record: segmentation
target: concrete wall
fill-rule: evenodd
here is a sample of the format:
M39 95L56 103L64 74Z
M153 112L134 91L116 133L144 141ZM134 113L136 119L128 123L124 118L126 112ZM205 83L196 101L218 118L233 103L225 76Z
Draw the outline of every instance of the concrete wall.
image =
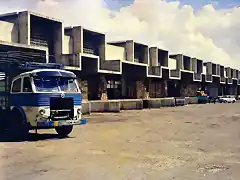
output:
M237 70L235 69L233 69L233 77L231 78L237 78Z
M126 44L126 59L127 61L134 62L134 43L131 39L130 41L127 41Z
M197 63L197 58L192 58L192 71L195 73L197 73L197 68L198 70Z
M154 98L152 99L144 99L143 102L143 107L146 108L155 108L168 107L172 107L176 105L175 102L175 98Z
M90 104L90 108L91 112L120 112L120 109L121 105L119 101L91 101Z
M149 47L148 46L144 46L143 50L144 48L144 56L143 59L144 57L144 62L145 64L149 64Z
M63 50L63 54L72 54L73 52L73 40L71 36L65 35L64 36Z
M90 104L89 102L83 102L82 105L82 114L90 114L91 113L91 109Z
M101 38L99 48L99 56L101 64L103 64L104 60L105 62L106 56L106 48L105 35L100 35Z
M183 69L184 69L183 62L183 55L182 54L179 54L175 55L170 55L169 58L177 59L176 60L177 65L176 65L178 70Z
M220 65L218 63L216 66L216 75L219 75L220 77Z
M115 71L120 72L121 68L121 66L120 62L121 64L120 60L104 60L106 61L102 61L101 68L105 70Z
M207 75L205 74L207 74L207 70L206 66L203 66L203 74Z
M79 26L77 27L73 27L72 31L73 45L73 53L82 53L83 51L83 28Z
M18 19L19 35L19 43L23 44L30 45L30 14L27 12L22 12L21 14L20 12Z
M18 43L18 26L12 23L7 22L3 21L0 21L0 40L2 41L11 42Z
M203 73L203 61L196 58L191 58L192 70L194 73L198 73L199 74Z
M116 46L108 44L106 44L106 60L126 60L125 57L125 48L123 47Z
M64 65L69 66L81 68L81 66L80 62L81 56L78 54L62 54L60 58L57 59L57 63L60 63Z
M161 76L162 74L162 70L160 66L149 66L148 69L148 74L151 75Z
M156 47L152 47L150 48L149 49L149 65L152 66L158 66L158 48Z
M206 74L211 75L212 75L212 63L211 62L207 62L205 66L206 66Z
M172 107L180 105L193 104L197 104L199 100L195 97L177 98L172 97L170 98L161 98L145 99L141 99L121 100L115 100L99 101L95 101L83 102L82 107L82 113L84 114L88 114L92 112L119 112L122 110L140 110L144 108L155 108L168 107Z
M180 70L176 69L172 69L171 71L170 69L170 77L179 78L180 78L181 73Z
M232 68L229 67L225 68L226 73L226 77L231 78L232 78L231 69Z
M176 59L170 58L169 57L168 65L169 69L176 69L177 67L177 63Z
M123 110L130 110L143 109L143 100L141 100L135 99L137 100L131 99L133 100L120 100L120 109Z
M55 35L54 40L54 51L56 58L60 58L60 57L63 53L64 45L63 47L64 43L64 30L63 25L62 23L58 23L56 26L54 34Z

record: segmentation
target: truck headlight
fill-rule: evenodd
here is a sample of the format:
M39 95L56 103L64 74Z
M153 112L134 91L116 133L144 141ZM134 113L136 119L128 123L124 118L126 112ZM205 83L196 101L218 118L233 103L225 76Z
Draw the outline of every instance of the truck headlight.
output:
M42 115L44 115L46 113L45 109L41 109L40 111L39 109L39 114Z

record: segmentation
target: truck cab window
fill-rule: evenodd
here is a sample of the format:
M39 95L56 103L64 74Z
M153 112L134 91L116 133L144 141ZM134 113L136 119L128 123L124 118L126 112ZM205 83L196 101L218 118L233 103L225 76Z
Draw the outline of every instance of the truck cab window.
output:
M13 82L12 92L21 92L21 78L18 79Z
M31 82L29 77L24 77L23 86L23 92L32 92L32 87Z

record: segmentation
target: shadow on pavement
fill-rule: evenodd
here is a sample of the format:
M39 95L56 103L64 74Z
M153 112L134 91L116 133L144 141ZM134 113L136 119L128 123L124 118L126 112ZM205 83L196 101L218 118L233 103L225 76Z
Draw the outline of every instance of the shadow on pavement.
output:
M72 137L62 137L57 134L51 133L38 134L34 133L29 133L29 134L26 138L22 139L12 139L6 136L7 135L0 134L0 142L23 142L25 141L30 142L39 141L50 140L61 139L65 139L74 138Z

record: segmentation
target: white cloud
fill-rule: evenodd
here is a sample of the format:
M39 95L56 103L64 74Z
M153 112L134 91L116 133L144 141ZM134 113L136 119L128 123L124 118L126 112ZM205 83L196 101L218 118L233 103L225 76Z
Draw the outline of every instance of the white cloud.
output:
M133 39L145 43L152 45L157 45L161 48L167 49L172 53L182 53L200 58L207 61L211 61L225 65L229 65L240 68L240 40L240 19L238 18L240 14L240 9L238 8L219 10L214 9L212 5L203 6L199 11L195 12L192 7L187 5L180 7L178 2L167 2L159 0L137 0L131 5L127 7L123 7L119 12L114 12L106 8L103 0L70 0L46 0L42 1L32 0L23 0L21 8L28 9L52 16L63 20L66 25L82 25L98 31L106 32L109 40L115 40L119 38ZM10 0L11 8L7 8L5 3L0 2L0 10L7 9L12 11L17 8L18 0ZM14 1L16 5L14 6Z

